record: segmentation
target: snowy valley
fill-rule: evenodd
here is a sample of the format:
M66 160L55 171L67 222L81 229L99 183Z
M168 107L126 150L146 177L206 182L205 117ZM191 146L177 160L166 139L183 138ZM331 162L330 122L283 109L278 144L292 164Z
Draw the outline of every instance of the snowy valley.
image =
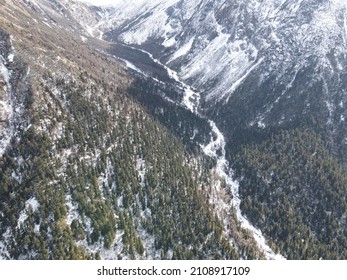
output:
M347 4L337 0L310 1L254 0L250 1L196 0L113 1L112 5L88 4L78 1L56 0L6 0L0 7L0 119L0 194L3 202L0 209L0 259L342 259L347 257L347 163L346 88L347 46Z

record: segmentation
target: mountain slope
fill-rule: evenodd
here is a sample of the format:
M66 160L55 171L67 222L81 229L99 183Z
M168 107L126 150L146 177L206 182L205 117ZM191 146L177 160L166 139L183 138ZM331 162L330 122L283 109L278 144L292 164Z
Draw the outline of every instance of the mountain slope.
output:
M208 169L205 159L188 154L183 144L128 93L133 79L111 58L87 45L83 41L105 48L106 44L89 38L82 28L63 6L65 2L51 1L6 1L0 6L1 86L1 130L0 191L1 200L0 211L0 259L134 259L206 259L263 258L261 254L247 232L239 228L234 217L233 239L224 232L223 225L212 209L208 199L207 191L215 179L207 175Z
M235 177L240 183L240 196L245 200L240 206L249 219L264 232L266 237L288 258L344 258L346 245L344 240L346 229L345 188L347 132L346 127L346 79L345 72L347 60L346 35L346 2L341 0L305 1L298 0L292 1L242 1L234 2L218 0L183 1L137 1L132 5L127 5L126 1L119 1L114 6L98 10L101 17L97 26L105 33L103 38L118 44L127 44L134 48L148 51L159 61L177 72L179 78L200 94L199 113L215 121L227 140L227 157L233 168ZM183 97L177 94L176 102L181 102ZM286 219L281 219L285 213L291 213ZM300 243L301 236L307 237L304 242ZM306 152L315 147L311 155ZM303 174L301 170L307 170L308 174Z
M234 164L240 184L240 192L243 199L242 208L251 221L257 224L263 229L266 236L270 236L277 245L280 251L290 259L346 259L346 211L347 177L346 168L341 166L337 160L330 155L328 150L316 134L306 130L298 129L289 131L283 131L275 135L270 139L258 144L245 146L238 155Z
M344 1L281 1L277 0L232 2L216 0L190 1L118 1L114 6L98 7L65 0L7 1L0 5L0 195L3 202L0 207L0 257L14 259L77 259L81 258L126 259L219 259L246 258L257 259L276 255L291 259L344 259L346 255L346 144L346 87L345 83L346 53L346 5Z
M324 124L339 126L339 131L343 130L342 125L345 115L345 76L343 70L346 66L346 5L344 1L270 1L240 1L234 4L224 1L161 1L146 3L139 1L136 9L120 0L99 24L100 28L115 30L105 34L105 39L139 45L153 53L158 58L169 66L178 71L179 76L199 91L203 92L204 97L202 107L215 116L222 115L224 120L232 123L234 106L242 102L248 116L242 120L237 120L237 126L260 128L280 126L284 123L288 124L304 114L319 117ZM345 148L345 137L341 135L334 135L340 154ZM294 105L301 104L297 109Z

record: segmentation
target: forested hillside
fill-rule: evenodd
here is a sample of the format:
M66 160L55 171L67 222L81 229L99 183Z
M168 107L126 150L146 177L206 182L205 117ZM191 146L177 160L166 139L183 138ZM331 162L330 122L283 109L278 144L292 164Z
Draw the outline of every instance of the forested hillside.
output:
M105 8L68 0L3 0L0 7L0 259L316 259L347 259L347 178L346 155L347 147L346 120L346 22L347 6L344 1L274 1L172 0L139 1L131 2L123 0Z
M302 129L285 130L273 135L270 139L257 144L245 145L237 156L235 163L236 174L240 181L240 192L243 199L242 208L250 219L263 230L270 239L277 244L277 249L286 254L289 259L345 259L347 244L346 218L347 204L347 170L337 159L331 156L329 150L319 136L311 131Z
M59 23L65 17L34 5L25 6L26 2L6 1L0 7L0 16L2 72L2 102L8 104L9 115L5 122L4 149L0 159L0 259L220 259L263 258L247 232L238 227L234 216L234 241L227 235L208 198L208 191L213 181L208 174L213 163L197 153L198 146L186 145L182 143L186 133L180 134L173 123L166 128L162 123L164 119L157 116L153 117L150 107L141 105L137 100L140 88L133 85L135 80L111 58L85 44L79 35ZM105 43L89 38L93 46L106 47ZM70 19L69 26L77 23ZM67 12L61 7L61 13Z

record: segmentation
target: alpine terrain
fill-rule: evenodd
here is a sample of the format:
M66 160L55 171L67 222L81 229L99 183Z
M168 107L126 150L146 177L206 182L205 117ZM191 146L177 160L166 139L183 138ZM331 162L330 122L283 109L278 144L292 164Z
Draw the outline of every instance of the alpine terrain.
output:
M0 7L0 259L347 259L347 0L151 0L114 0L109 5L89 4L75 0L2 0Z

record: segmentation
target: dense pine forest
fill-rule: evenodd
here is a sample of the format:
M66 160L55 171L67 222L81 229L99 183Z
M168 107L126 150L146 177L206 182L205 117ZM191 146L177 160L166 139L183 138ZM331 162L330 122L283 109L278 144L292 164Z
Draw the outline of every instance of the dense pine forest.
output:
M264 231L268 237L273 240L278 250L285 252L289 259L346 259L346 240L347 181L346 168L335 158L331 156L328 148L318 135L308 130L296 129L294 130L283 130L276 134L272 135L271 139L265 141L258 144L245 145L237 156L234 167L240 183L240 191L243 199L242 208L248 217Z

